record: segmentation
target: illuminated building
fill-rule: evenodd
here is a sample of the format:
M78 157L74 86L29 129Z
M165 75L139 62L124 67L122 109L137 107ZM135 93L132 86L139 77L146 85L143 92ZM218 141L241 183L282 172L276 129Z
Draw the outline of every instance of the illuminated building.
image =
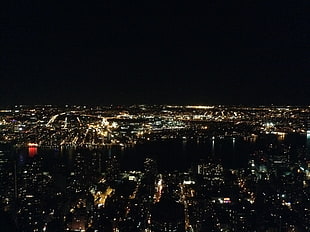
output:
M106 177L108 181L117 180L119 176L120 170L120 165L118 161L116 156L114 156L112 157L106 161Z
M155 177L157 174L157 165L156 161L150 158L146 158L144 162L144 165L145 177L148 182L149 183L153 183L155 179Z
M307 147L308 157L310 154L310 118L308 118L307 123L307 130L306 134L307 142Z
M0 204L3 205L5 211L7 207L10 207L15 195L14 182L15 184L14 166L12 161L9 158L5 152L1 151L0 152L0 186L1 184L0 193Z

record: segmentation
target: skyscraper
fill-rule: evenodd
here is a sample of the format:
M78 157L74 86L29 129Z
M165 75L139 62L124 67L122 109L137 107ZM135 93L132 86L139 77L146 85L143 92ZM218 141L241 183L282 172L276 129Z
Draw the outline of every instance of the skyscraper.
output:
M6 208L11 206L11 204L15 197L14 186L14 166L13 161L9 159L8 154L6 154L6 152L0 150L0 186L1 184L0 193L0 203L6 210Z
M310 155L310 116L307 117L306 126L306 142L307 156L309 159Z

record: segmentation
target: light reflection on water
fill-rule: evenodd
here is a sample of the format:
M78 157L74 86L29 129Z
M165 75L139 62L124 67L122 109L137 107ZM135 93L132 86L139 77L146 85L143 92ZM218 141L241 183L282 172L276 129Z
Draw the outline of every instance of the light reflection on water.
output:
M233 168L244 167L248 162L249 155L258 150L268 149L272 144L272 147L277 147L281 144L286 144L294 149L310 147L310 140L308 136L296 134L283 136L279 139L279 135L270 135L251 136L254 138L234 137L208 137L204 138L187 140L181 139L174 139L159 141L148 142L143 144L138 144L134 147L125 147L112 146L107 148L95 149L79 149L72 147L63 147L50 149L44 148L29 147L27 151L22 149L16 152L20 165L38 156L42 157L44 165L47 169L53 167L56 163L60 163L69 170L73 167L74 160L77 153L81 152L86 155L93 155L99 162L98 166L100 170L104 170L104 162L115 155L120 162L122 170L143 170L143 163L146 157L152 158L157 161L158 167L160 171L166 171L181 170L186 171L191 167L192 163L199 161L201 159L207 159L211 158L220 160L226 168Z
M37 155L38 152L37 147L30 147L32 146L28 147L28 153L29 157L33 158L36 154Z

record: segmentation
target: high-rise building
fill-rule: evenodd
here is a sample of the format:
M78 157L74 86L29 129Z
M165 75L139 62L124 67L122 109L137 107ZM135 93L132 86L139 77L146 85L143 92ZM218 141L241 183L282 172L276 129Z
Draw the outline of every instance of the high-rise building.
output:
M1 185L0 192L0 204L5 208L10 207L15 197L15 192L14 185L15 181L14 168L14 163L4 151L0 151L0 187Z
M307 151L309 157L310 151L310 117L308 117L307 122L307 129L306 133L307 143Z

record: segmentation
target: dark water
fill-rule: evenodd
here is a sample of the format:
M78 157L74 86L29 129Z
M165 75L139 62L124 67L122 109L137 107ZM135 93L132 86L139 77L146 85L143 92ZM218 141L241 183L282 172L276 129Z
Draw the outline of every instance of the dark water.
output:
M122 154L123 164L124 169L130 169L131 166L138 169L141 168L144 157L150 157L157 161L158 167L160 171L186 170L191 167L192 163L204 159L214 158L215 159L221 159L224 164L228 164L235 160L234 165L242 166L245 160L247 160L247 154L249 150L248 146L241 141L236 139L233 143L233 138L217 139L212 140L210 139L191 140L185 141L176 139L163 141L151 142L145 144L141 144L131 149L124 150ZM213 141L214 141L214 145L212 146Z
M268 154L283 152L283 148L289 148L291 153L293 154L299 149L304 149L307 141L305 135L293 134L281 138L276 135L266 135L258 136L255 141L246 140L242 137L230 137L204 138L185 141L178 139L145 143L130 149L126 149L120 153L121 155L122 165L124 169L140 169L143 165L143 160L147 157L155 159L158 164L159 170L164 171L181 170L186 171L194 163L202 159L208 160L209 159L217 160L221 162L225 168L239 168L247 166L250 155L258 151L262 151ZM272 151L270 151L270 147L273 147Z
M6 146L5 150L9 150L17 159L18 165L22 166L26 163L31 161L34 157L38 156L42 157L44 169L48 171L56 165L61 165L66 167L69 171L72 167L77 153L81 153L87 156L92 156L101 161L97 166L104 166L104 163L109 157L116 156L120 163L121 169L126 170L143 170L143 163L146 157L152 158L157 161L159 171L171 171L175 170L184 171L188 170L192 164L202 159L213 159L221 161L224 167L229 168L236 168L245 167L251 154L258 150L267 151L271 146L277 152L282 152L281 148L284 146L289 147L293 154L296 150L306 148L307 140L305 135L293 134L281 139L275 135L268 135L258 136L255 141L246 140L242 137L218 137L214 138L210 137L188 140L174 139L159 141L154 141L135 145L137 146L123 148L119 147L115 147L100 149L76 149L72 148L60 149L56 148L50 149L39 148L36 155L33 150L23 149L10 149Z

